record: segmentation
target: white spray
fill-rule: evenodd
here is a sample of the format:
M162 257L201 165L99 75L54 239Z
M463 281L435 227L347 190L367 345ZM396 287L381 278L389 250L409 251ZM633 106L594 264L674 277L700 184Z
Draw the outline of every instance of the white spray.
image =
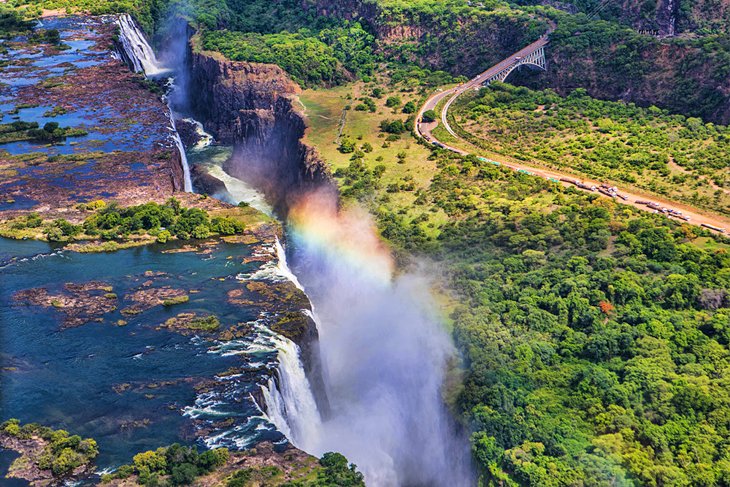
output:
M297 273L316 308L326 387L332 411L322 422L318 430L302 437L291 427L292 441L303 449L316 455L329 451L341 451L365 473L367 484L379 487L422 486L469 486L475 484L467 440L458 433L440 395L447 363L454 352L450 337L434 314L427 280L415 274L395 275L393 263L389 253L379 240L368 215L362 211L339 211L329 196L310 195L291 210L293 256ZM288 414L288 425L301 420Z

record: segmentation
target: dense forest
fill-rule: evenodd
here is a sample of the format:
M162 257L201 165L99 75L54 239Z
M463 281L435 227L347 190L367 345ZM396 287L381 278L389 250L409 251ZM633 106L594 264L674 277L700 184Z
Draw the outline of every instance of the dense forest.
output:
M427 238L424 218L394 218L391 213L379 212L381 231L392 241L447 265L460 298L452 317L456 342L464 355L466 378L456 404L474 431L472 438L475 457L491 485L720 485L728 480L730 460L722 444L727 435L730 400L725 384L730 370L730 264L729 241L720 244L694 227L679 224L542 180L497 167L478 159L441 153L436 155L440 169L418 203L445 211L450 218L436 239Z
M560 97L553 90L534 91L509 85L496 84L469 98L460 99L455 111L456 120L464 130L464 135L477 145L522 160L533 161L553 167L573 170L602 180L627 183L650 192L730 215L729 175L730 161L729 147L730 131L726 126L704 123L701 119L671 114L656 107L642 108L633 104L597 100L588 96L584 89L577 89L566 97Z

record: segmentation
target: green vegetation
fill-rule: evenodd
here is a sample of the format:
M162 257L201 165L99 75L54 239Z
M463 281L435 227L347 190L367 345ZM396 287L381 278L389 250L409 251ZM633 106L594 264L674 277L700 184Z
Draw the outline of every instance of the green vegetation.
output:
M186 447L174 444L168 447L164 447L134 455L133 464L121 466L114 473L102 476L102 482L107 483L117 479L129 479L140 485L151 487L160 487L180 485L192 485L202 476L214 474L215 485L223 485L227 487L285 486L318 487L364 487L363 475L357 471L355 464L349 464L345 457L338 453L326 452L316 464L307 457L304 463L292 457L291 471L287 464L287 472L275 465L263 465L247 468L228 473L224 468L231 455L226 448L205 451L200 453L193 447ZM239 455L257 455L254 450Z
M29 31L32 27L31 23L25 20L22 13L15 9L9 8L4 4L0 6L0 38L8 38ZM0 52L4 52L4 47L0 47Z
M313 127L308 136L332 163L344 197L364 202L375 215L382 235L401 252L416 253L440 262L460 300L449 303L455 339L465 361L463 387L453 393L453 406L473 429L472 446L485 485L722 485L728 463L723 440L728 434L725 418L730 404L724 385L730 369L730 342L725 331L730 321L730 240L593 195L467 157L416 145L406 136L386 148L376 130L389 115L384 103L390 95L410 96L400 87L376 99L378 115L349 111L344 132L350 153L336 151L337 119L350 91L309 91L303 97ZM634 143L637 153L674 152L676 165L692 172L713 171L711 161L722 163L724 127L703 124L658 110L596 101L579 92L565 100L553 94L498 86L492 93L503 106L496 114L506 119L513 109L516 122L533 124L531 109L545 119L540 127L529 126L507 144L550 143L549 133L560 132L560 123L590 128L578 135L596 137L597 146L608 137L596 127L611 127L610 137ZM550 98L555 108L537 107L531 97ZM355 84L352 94L373 92L371 85ZM588 152L582 147L565 156L578 160ZM709 162L694 166L699 153ZM634 123L646 125L639 138ZM531 103L512 103L510 97ZM476 109L478 99L467 106Z
M49 143L61 141L67 137L84 136L88 133L82 129L66 128L61 128L57 122L47 122L41 130L37 122L30 122L16 121L8 124L0 124L0 144L26 140Z
M114 479L125 479L135 475L139 484L152 487L159 486L191 485L194 480L198 477L212 472L226 463L229 457L229 451L224 448L209 450L199 453L196 448L174 444L168 447L163 447L134 455L133 464L120 467L112 474L102 476L102 482L108 482Z
M382 234L398 247L422 253L444 263L451 276L451 286L461 297L452 314L454 335L465 360L465 381L454 403L474 429L473 448L486 485L667 485L720 485L727 472L728 459L722 441L730 432L724 417L730 409L730 397L724 385L730 370L730 336L726 332L730 318L730 240L720 238L716 248L698 244L703 231L553 183L446 151L436 151L433 156L439 169L429 188L421 193L414 208L400 208L382 197L372 200ZM449 222L440 225L437 239L428 236L429 214L437 209L446 213Z
M646 35L641 35L632 29L614 22L592 21L585 16L551 12L557 21L557 28L551 36L549 55L556 65L565 63L567 67L548 72L545 76L563 91L579 86L587 89L594 96L611 99L628 98L644 104L654 104L688 116L696 116L711 120L727 119L727 98L725 92L730 71L730 39L725 35L692 36L662 40Z
M172 306L177 304L181 304L189 302L189 296L187 295L180 295L182 296L178 296L166 299L162 302L163 306Z
M83 226L84 231L87 235L98 236L104 239L112 239L136 233L146 233L159 236L165 231L170 236L163 236L162 240L166 240L172 236L182 240L206 238L214 234L231 235L243 231L243 224L229 217L218 217L211 220L205 211L197 208L183 208L177 200L171 199L163 205L152 203L123 208L111 203L98 210L84 221Z
M238 215L210 217L206 211L196 208L183 208L178 200L172 198L162 205L153 202L129 207L121 207L114 202L107 204L102 201L79 204L76 208L93 213L78 225L71 223L64 219L45 221L35 212L3 222L0 226L0 235L9 238L44 238L50 241L63 242L94 239L111 240L101 245L86 246L85 251L113 251L126 246L114 241L146 243L156 240L160 243L165 243L174 238L181 240L202 239L214 236L229 236L243 233L245 226ZM252 210L244 209L234 211L247 213Z
M349 464L346 458L339 453L327 452L321 458L316 467L312 469L313 473L303 478L289 482L285 480L284 472L279 468L273 465L257 467L252 467L237 471L226 479L225 487L253 487L265 485L275 487L279 486L284 487L292 486L311 487L364 487L363 475L357 471L355 464Z
M730 128L705 122L699 119L670 114L655 107L641 108L632 104L595 100L579 88L563 99L551 90L537 91L496 83L474 96L466 96L457 101L455 115L468 140L486 149L519 159L561 169L568 169L606 181L624 182L645 190L698 206L730 215Z
M220 327L220 322L218 318L213 315L208 316L195 318L185 325L186 328L193 330L197 330L210 332L215 331Z
M294 33L284 32L266 34L225 31L206 32L203 38L203 47L208 50L220 51L230 59L235 60L277 64L287 71L295 80L304 86L333 86L350 80L355 76L369 75L374 68L376 59L372 51L373 36L364 31L358 23L346 23L341 27L326 29L316 33L304 28Z
M96 442L92 439L83 439L75 434L71 436L65 430L56 430L33 423L23 425L16 419L11 419L0 424L0 434L9 436L18 439L23 447L19 460L24 459L33 463L41 470L50 470L54 477L61 478L67 476L79 467L89 465L98 454L98 448ZM37 444L33 439L37 439L41 442Z

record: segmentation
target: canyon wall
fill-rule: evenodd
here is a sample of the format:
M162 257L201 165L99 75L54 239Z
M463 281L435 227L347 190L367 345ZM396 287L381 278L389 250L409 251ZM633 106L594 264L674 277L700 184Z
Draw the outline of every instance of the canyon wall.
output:
M679 0L653 0L641 3L632 0L619 5L610 5L600 12L619 23L585 22L586 16L575 16L576 6L564 1L560 6L566 13L556 17L558 27L547 50L549 71L541 75L526 69L509 79L511 83L528 85L534 88L553 88L563 95L580 86L597 98L631 101L644 106L653 104L672 111L724 124L730 123L730 84L726 60L730 52L730 45L726 38L670 37L689 30L699 32L726 32L730 22L730 0L683 2ZM379 49L389 55L433 69L445 70L454 75L474 76L528 44L547 30L547 22L536 15L513 10L499 13L477 8L432 12L410 5L392 7L362 0L301 0L301 9L315 9L317 14L362 21L377 36ZM551 0L526 1L531 4L556 4ZM641 30L648 31L649 35L638 35Z
M319 185L331 185L328 168L315 150L301 142L306 128L305 118L296 105L297 86L282 69L274 65L229 61L219 54L192 49L190 56L190 76L191 110L218 142L235 145L236 149L226 168L232 175L249 181L263 190L270 197L281 214L285 214L290 203L300 192Z
M229 61L218 53L206 52L196 49L194 36L189 54L189 101L192 112L218 142L235 146L233 155L224 168L232 175L246 181L263 190L281 216L285 217L290 204L301 194L311 188L324 187L336 192L327 167L315 150L301 142L306 126L304 115L296 108L298 87L280 67L266 64ZM296 319L288 320L284 328L274 330L293 340L301 350L302 361L320 411L325 415L328 408L322 375L317 326L309 315L302 314ZM300 293L298 300L302 309L311 307L307 297Z
M547 28L547 22L534 16L518 12L496 15L486 9L468 8L468 15L444 7L436 11L421 8L417 5L385 6L376 2L357 0L334 1L330 0L301 0L301 8L315 10L317 15L360 21L376 36L378 48L388 56L433 69L444 70L456 75L473 76L537 39Z

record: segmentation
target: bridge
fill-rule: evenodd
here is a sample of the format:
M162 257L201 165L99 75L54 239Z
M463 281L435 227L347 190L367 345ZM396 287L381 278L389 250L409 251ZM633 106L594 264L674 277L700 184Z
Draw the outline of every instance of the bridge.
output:
M463 84L452 89L450 93L450 97L444 106L441 115L442 122L446 130L454 137L459 138L451 127L447 119L448 111L455 100L462 94L471 89L477 89L481 86L486 86L495 81L503 81L516 69L520 66L527 65L531 65L543 70L547 69L545 54L545 46L549 43L548 34L542 36L536 41L509 57L505 59ZM439 98L434 106L442 99L447 96Z
M456 144L469 148L468 144L458 144L464 141L455 132L450 125L447 117L449 108L459 96L471 89L477 89L482 86L486 86L495 81L504 81L514 70L523 65L530 65L546 71L545 48L549 42L548 35L556 28L552 24L550 30L536 41L493 66L467 82L446 90L440 90L429 98L420 109L414 124L415 134L430 143L459 154L466 155L471 154ZM499 162L481 158L490 162L524 173L547 179L567 186L574 185L587 191L596 191L610 197L620 197L623 203L645 210L656 212L661 211L665 214L720 233L725 233L730 224L726 218L706 214L686 205L679 205L675 202L657 200L662 204L644 201L645 195L626 189L621 189L621 194L613 193L609 195L600 189L607 185L598 182L575 179L575 175L536 167L523 162L507 161ZM445 128L456 140L450 143L441 141L431 133L439 124L439 120L423 122L424 111L435 110L442 100L446 100L438 117ZM672 211L673 207L681 206L684 212Z

